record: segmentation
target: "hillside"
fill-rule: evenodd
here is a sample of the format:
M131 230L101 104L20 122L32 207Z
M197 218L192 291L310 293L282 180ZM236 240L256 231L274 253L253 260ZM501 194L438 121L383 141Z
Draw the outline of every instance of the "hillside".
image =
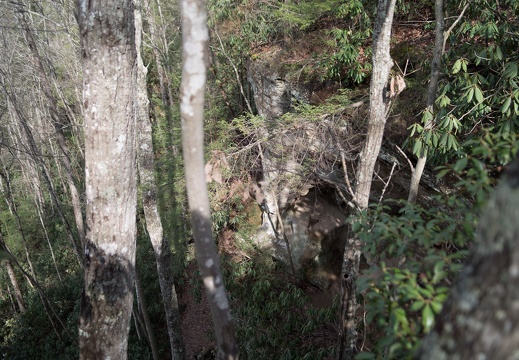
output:
M499 319L512 309L516 267L513 249L515 188L512 161L518 148L519 87L518 83L519 37L518 5L513 1L396 1L395 15L378 17L392 2L356 0L223 0L164 2L156 0L0 2L2 18L0 68L0 315L0 354L2 359L81 358L182 359L212 359L237 350L241 359L406 359L444 354L448 358L477 351L487 354L513 352L514 325ZM513 175L484 212L492 193L510 166ZM502 293L502 304L485 296L478 283ZM389 59L379 49L390 18ZM471 317L493 329L493 338L469 325ZM210 204L193 206L193 196L203 196L207 185ZM462 304L466 290L474 300L469 309ZM193 176L191 170L197 160L206 167Z

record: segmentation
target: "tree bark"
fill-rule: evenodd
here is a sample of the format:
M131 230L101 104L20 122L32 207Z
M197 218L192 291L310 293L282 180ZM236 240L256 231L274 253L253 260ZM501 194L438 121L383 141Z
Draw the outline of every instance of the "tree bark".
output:
M370 87L370 99L367 137L360 155L360 159L357 169L356 185L354 194L358 211L362 211L368 207L371 186L375 164L380 150L390 101L390 92L387 86L390 72L393 62L390 56L390 46L391 30L396 0L378 0L377 15L374 29L373 48L373 69ZM359 238L350 237L345 244L341 278L341 325L339 358L345 360L353 359L357 351L356 345L357 341L357 335L355 314L357 308L356 295L356 281L358 277L362 245Z
M442 63L443 50L444 46L444 21L443 0L435 0L435 18L436 22L435 37L435 42L433 50L433 58L431 64L431 70L430 79L427 96L427 105L425 111L429 112L432 115L434 115L434 106L440 75L440 71ZM408 197L408 201L412 203L416 202L420 182L427 159L427 155L423 149L413 170L410 185L410 189ZM434 119L426 123L423 130L424 132L432 130L434 123Z
M142 199L147 231L153 248L156 261L157 271L163 299L171 351L172 360L183 360L185 356L180 313L177 295L172 275L171 262L171 251L169 242L164 233L157 202L157 187L155 179L155 169L152 134L152 128L149 116L149 102L147 94L146 79L147 70L140 55L141 33L141 18L137 10L135 15L136 25L137 73L136 119L137 127L139 181L142 189Z
M17 302L20 313L24 313L26 310L24 299L17 279L12 265L10 260L7 259L3 261L6 267L11 284L12 285L15 296L16 302Z
M136 160L134 98L135 94L136 58L134 14L134 4L132 0L107 1L99 0L80 0L78 17L82 44L83 74L83 103L85 114L85 167L87 230L86 234L84 287L81 304L79 333L80 345L80 359L126 359L133 298L136 240Z
M187 191L197 259L205 287L208 301L210 308L218 346L217 359L237 359L237 347L230 312L230 308L225 289L218 256L213 239L208 195L204 169L203 130L204 95L208 57L208 42L209 38L206 22L207 17L204 2L200 0L181 0L182 27L183 39L183 60L181 94L181 106L183 153L184 157Z
M479 225L479 233L470 253L468 261L459 275L443 308L436 320L436 324L432 332L423 340L420 356L421 360L435 359L439 360L454 359L516 359L518 351L519 325L518 301L519 297L519 248L516 243L519 235L519 159L516 158L482 214Z

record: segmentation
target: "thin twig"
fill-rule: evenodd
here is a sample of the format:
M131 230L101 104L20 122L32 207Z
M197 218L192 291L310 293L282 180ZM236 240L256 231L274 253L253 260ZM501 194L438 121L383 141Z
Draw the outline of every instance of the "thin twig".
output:
M350 201L347 200L343 194L339 186L335 183L333 183L337 192L341 198L344 202L345 203L352 208L356 208L355 204ZM332 182L328 180L331 184Z
M349 179L347 166L344 154L345 152L337 138L328 125L328 130L330 133L336 144L336 145L339 149L340 154L341 158L341 162L343 169L345 183L349 192L351 197L354 204L357 204L357 200L354 192L353 192L351 184ZM342 196L342 191L341 194Z
M444 39L443 43L442 52L443 54L445 51L446 43L448 38L450 35L450 34L454 28L459 22L463 16L465 12L468 8L469 6L472 2L472 0L466 3L461 12L457 18L454 22L449 28L449 29L444 32Z
M383 190L379 199L379 204L382 202L384 195L391 180L394 170L396 166L396 162L393 162L392 168L388 179L387 182L383 182L385 183Z
M394 144L394 145L397 150L407 161L410 167L412 172L416 171L411 161L407 155L405 153L398 145Z
M232 153L228 154L229 157L234 156L236 156L256 146L259 146L262 142L262 140L256 140L256 141Z

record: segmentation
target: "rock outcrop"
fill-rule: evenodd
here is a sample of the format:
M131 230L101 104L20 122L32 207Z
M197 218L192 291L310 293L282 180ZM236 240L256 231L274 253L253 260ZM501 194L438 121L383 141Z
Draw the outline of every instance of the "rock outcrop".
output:
M345 215L334 201L328 190L321 194L314 186L314 175L306 169L299 147L305 152L316 151L325 146L313 132L323 130L315 126L294 125L292 129L280 130L281 117L293 109L293 103L308 102L310 91L299 84L290 81L290 75L274 57L266 60L250 61L248 65L248 79L254 92L254 98L257 111L264 119L264 125L260 132L259 136L264 139L261 150L262 178L259 182L262 191L263 223L255 237L258 244L272 251L274 255L288 264L293 264L294 270L298 272L307 268L317 269L322 254L329 254L329 250L322 247L323 240L337 228L343 226ZM323 287L329 287L329 280L335 278L329 272L317 271L321 276L309 276ZM302 137L306 143L298 145L298 137Z

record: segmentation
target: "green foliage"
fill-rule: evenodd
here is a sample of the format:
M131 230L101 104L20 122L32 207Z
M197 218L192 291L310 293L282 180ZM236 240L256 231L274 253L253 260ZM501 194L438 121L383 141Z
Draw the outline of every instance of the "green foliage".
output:
M405 0L396 0L395 18L399 18L416 19L417 17L422 18L424 15L424 9L429 9L433 8L434 4L432 0L411 0L413 1Z
M519 145L519 140L516 135L505 138L500 138L488 132L478 139L472 138L466 141L463 145L465 152L459 152L456 158L449 164L437 167L439 178L451 173L456 176L458 180L454 185L464 192L465 196L473 201L473 211L479 210L485 203L489 196L489 194L497 184L500 173L506 168L500 164L508 164L512 159L512 154L518 153Z
M284 25L288 29L307 30L314 25L319 18L337 12L337 8L342 6L340 5L341 1L333 0L325 0L317 2L310 0L306 0L302 1L285 1L279 2L279 8L274 11L274 15L279 19L280 23Z
M336 9L336 16L343 20L346 25L342 27L333 28L330 32L335 42L335 50L333 54L324 58L322 65L327 69L329 78L343 80L357 84L363 82L371 70L371 62L368 61L371 54L371 49L365 45L372 32L371 20L366 11L364 5L365 1L357 0L344 2Z
M186 242L187 230L186 226L189 222L186 218L187 201L185 191L184 169L181 150L181 135L179 109L174 106L170 108L164 107L160 99L155 98L156 103L155 120L153 124L153 145L155 156L155 172L157 187L157 200L165 235L170 243L173 254L173 269L175 278L181 278L186 264Z
M413 153L418 154L422 151L437 164L442 164L451 159L467 156L478 157L482 154L488 166L500 166L506 164L515 154L515 145L509 147L507 152L505 146L499 146L499 156L488 157L481 153L482 149L489 149L500 143L514 144L517 137L519 122L519 84L518 79L519 51L518 24L517 17L519 6L517 2L507 1L498 3L481 0L473 3L462 20L449 39L449 50L445 55L444 60L446 77L441 81L439 92L434 109L426 109L422 114L422 123L411 126L411 136L419 134L414 143ZM433 129L423 130L428 122L433 122ZM476 144L478 149L477 153L472 153Z
M231 302L239 346L240 359L325 359L335 355L336 333L329 327L335 322L337 311L337 301L333 306L322 308L313 307L303 289L291 282L286 274L271 257L254 249L248 241L235 239L236 245L254 258L229 259L222 262L227 289Z
M374 348L369 357L379 359L405 359L413 357L413 353L420 344L420 338L430 330L434 323L434 316L439 313L446 298L450 281L461 266L460 260L466 255L466 248L473 238L477 222L477 215L470 211L470 205L455 196L437 200L441 207L428 209L404 202L371 206L360 218L351 219L354 233L365 243L363 250L367 258L373 260L371 267L360 275L357 288L364 298L367 326L374 339Z
M2 317L2 326L0 326L0 352L2 359L49 359L76 359L78 351L76 334L79 320L79 308L81 289L81 276L74 274L68 277L61 283L46 289L46 294L58 315L64 323L65 329L61 328L57 323L57 334L53 329L46 314L47 310L43 306L36 292L32 291L25 299L27 310L25 314L14 317Z
M365 81L371 70L370 49L367 42L371 36L371 11L366 11L366 7L372 8L373 1L362 0L341 1L337 0L315 1L306 0L302 1L241 1L229 3L228 1L208 1L210 25L218 35L212 48L218 64L219 77L215 80L216 84L226 95L224 100L230 108L236 109L234 116L238 115L245 110L238 87L235 70L243 77L243 59L248 56L255 58L254 50L258 44L283 42L286 50L290 50L292 43L290 39L297 39L313 31L318 35L321 50L314 54L313 65L322 70L326 79L338 80L347 84L357 84ZM214 97L221 97L220 92L215 92Z

